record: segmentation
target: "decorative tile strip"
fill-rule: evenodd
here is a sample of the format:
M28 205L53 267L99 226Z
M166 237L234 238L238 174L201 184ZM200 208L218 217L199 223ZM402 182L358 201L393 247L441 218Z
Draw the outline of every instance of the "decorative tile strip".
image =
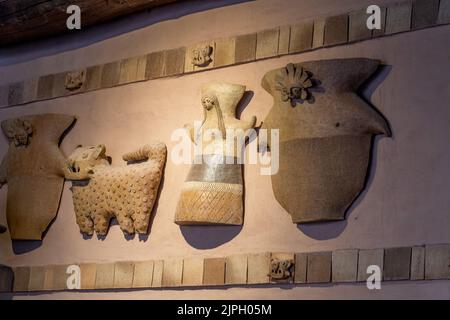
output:
M296 253L282 252L241 254L224 257L196 257L180 258L151 261L130 261L95 264L91 263L74 265L80 269L80 290L108 290L137 288L141 289L185 287L212 287L223 286L273 284L277 285L286 284L300 285L311 284L365 282L371 274L367 272L370 266L378 266L381 272L379 281L434 280L450 279L450 244L433 245L379 249L347 249L323 252ZM71 281L70 265L57 265L55 266L8 267L0 266L0 292L37 292L70 290L66 282Z
M320 17L303 21L293 25L283 26L250 34L203 42L190 46L156 52L82 69L53 74L6 85L0 87L0 108L24 104L37 101L50 99L133 83L203 71L285 55L299 53L330 46L342 45L359 41L446 24L450 24L450 0L410 0L391 4L382 8L382 29L371 31L366 26L366 21L369 16L364 9L337 16Z

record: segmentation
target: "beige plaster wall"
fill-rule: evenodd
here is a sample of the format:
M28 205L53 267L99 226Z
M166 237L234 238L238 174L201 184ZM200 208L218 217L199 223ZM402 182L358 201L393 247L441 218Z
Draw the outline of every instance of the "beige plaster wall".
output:
M443 243L450 243L450 199L448 192L450 185L450 146L448 131L450 116L449 46L450 25L348 45L173 78L149 81L115 88L0 110L0 120L21 115L51 112L74 114L79 120L61 145L67 155L79 144L88 145L104 143L115 164L122 165L121 154L153 140L162 140L168 145L169 155L161 194L149 237L126 238L116 224L105 239L83 239L75 222L70 183L66 183L58 215L41 244L16 244L13 249L8 233L0 235L0 262L9 265L41 265L66 263L153 259L199 255L218 256L236 253L271 251L312 251L345 248L371 248ZM260 87L260 80L267 71L284 66L289 62L348 57L367 57L381 60L387 65L364 95L389 119L394 134L393 138L377 139L368 187L350 211L346 221L296 227L273 196L270 177L259 175L259 165L247 165L245 169L246 197L245 201L246 213L244 227L180 227L173 223L175 208L189 165L174 165L169 156L175 142L170 140L173 130L202 117L199 87L214 80L244 84L255 94L241 115L244 120L256 115L260 121L268 114L273 98ZM75 50L17 64L0 67L0 82L5 83L47 73L57 72L173 47L191 44L201 40L250 32L294 22L302 18L350 11L374 2L357 0L331 1L259 0L192 14L157 24ZM345 298L450 298L450 281L387 283L378 293L369 292L364 285L321 286L288 288L261 287L203 290L155 290L108 293L61 293L31 296L41 298ZM6 224L5 214L7 185L0 190L0 223ZM8 147L3 136L0 141L0 154L4 154Z

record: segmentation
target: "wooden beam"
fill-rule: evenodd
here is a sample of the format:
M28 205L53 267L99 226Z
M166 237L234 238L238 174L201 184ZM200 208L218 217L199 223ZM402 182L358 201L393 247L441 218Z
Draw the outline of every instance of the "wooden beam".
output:
M69 31L66 26L66 21L69 16L66 12L68 5L78 5L81 10L81 20L82 28L103 22L125 15L143 10L158 7L170 3L182 1L180 0L0 0L0 46L4 46L45 37L64 33Z

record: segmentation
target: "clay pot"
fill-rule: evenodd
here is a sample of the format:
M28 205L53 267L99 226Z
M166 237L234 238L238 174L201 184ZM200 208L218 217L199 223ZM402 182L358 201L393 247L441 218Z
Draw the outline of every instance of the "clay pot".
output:
M237 154L241 152L237 147L228 150L225 146L226 130L234 130L241 129L245 131L254 127L256 122L255 116L249 122L236 119L236 109L245 92L245 86L225 83L214 83L206 85L202 88L202 102L204 117L199 135L195 137L191 126L190 135L194 143L202 142L202 154L192 167L183 186L175 217L175 222L180 225L242 225L244 213L243 199L244 193L244 183L242 177L242 165L237 162ZM207 129L216 129L222 132L222 138L212 141L205 139ZM211 148L212 144L216 148ZM212 154L210 150L215 150Z
M308 62L291 64L286 67L268 72L262 80L262 87L274 97L274 104L263 124L263 128L280 130L279 159L279 170L272 178L272 186L276 199L291 215L294 223L300 223L341 220L345 218L345 212L364 188L370 158L373 136L379 134L390 135L389 126L383 117L356 94L357 89L374 73L379 65L378 61L367 59L341 59Z
M2 122L2 128L5 134L11 141L8 152L4 158L1 167L1 181L8 184L7 205L6 207L8 225L12 240L41 240L44 233L52 221L56 217L64 184L64 178L65 158L58 147L62 135L71 125L75 121L75 117L69 115L55 114L43 114L39 115L27 116Z

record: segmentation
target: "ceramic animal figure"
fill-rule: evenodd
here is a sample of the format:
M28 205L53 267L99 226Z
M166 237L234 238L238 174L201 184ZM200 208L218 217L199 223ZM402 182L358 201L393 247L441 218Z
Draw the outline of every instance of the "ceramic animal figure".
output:
M106 148L102 145L90 147L78 147L69 158L69 164L71 168L71 173L67 175L67 179L73 180L72 192L77 223L81 232L90 235L95 232L99 235L107 235L111 218L117 218L120 228L126 233L131 234L136 233L143 234L147 233L152 210L157 197L159 187L162 177L167 153L165 143L156 143L147 145L134 152L123 155L123 160L129 162L128 166L110 166L110 158L106 156Z

